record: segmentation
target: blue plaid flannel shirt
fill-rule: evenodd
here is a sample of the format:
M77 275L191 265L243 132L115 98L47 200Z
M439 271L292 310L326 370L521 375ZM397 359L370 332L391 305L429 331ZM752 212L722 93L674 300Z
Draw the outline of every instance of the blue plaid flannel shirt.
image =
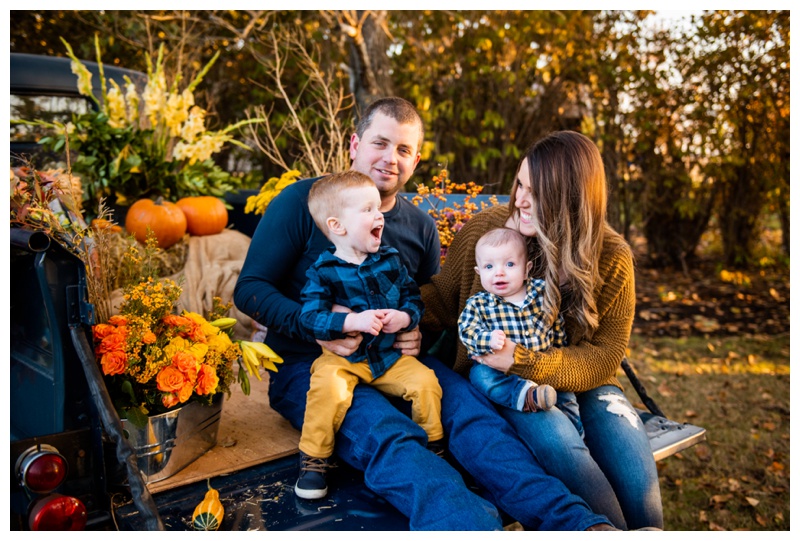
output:
M559 314L553 326L548 328L543 318L543 309L545 281L540 279L529 279L525 298L521 307L509 302L494 294L484 291L477 293L469 298L459 318L458 326L460 339L467 349L470 356L478 356L491 353L490 342L492 330L503 330L507 338L524 347L536 351L543 350L553 346L559 347L567 344L563 315Z
M345 337L342 331L346 314L330 312L334 304L345 306L356 312L374 309L395 309L408 313L412 323L403 331L415 328L421 319L424 308L418 288L402 263L398 251L388 246L382 246L377 253L371 254L359 265L346 262L333 255L334 247L324 251L306 273L308 280L301 293L302 306L299 323L309 341L318 340L328 341ZM352 363L368 361L372 374L376 378L380 376L400 358L401 352L393 347L395 335L380 333L377 337L363 332L363 339L357 351L346 358Z

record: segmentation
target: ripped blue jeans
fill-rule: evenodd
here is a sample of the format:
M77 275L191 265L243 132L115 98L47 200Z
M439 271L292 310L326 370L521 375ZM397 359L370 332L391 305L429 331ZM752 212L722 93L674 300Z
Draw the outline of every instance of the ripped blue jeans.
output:
M524 413L500 406L498 410L516 429L518 434L548 473L558 478L575 494L583 498L595 513L604 514L620 529L634 529L649 526L663 529L663 518L661 496L656 467L644 427L639 417L620 389L610 384L582 393L558 392L557 407L544 412Z

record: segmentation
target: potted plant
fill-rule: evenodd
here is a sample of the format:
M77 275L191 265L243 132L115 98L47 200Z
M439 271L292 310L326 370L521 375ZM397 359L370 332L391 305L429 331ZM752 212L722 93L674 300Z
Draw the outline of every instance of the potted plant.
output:
M83 179L84 198L93 210L104 197L112 205L129 205L138 199L162 197L171 202L188 196L209 195L219 197L238 188L239 180L219 167L211 157L229 143L250 150L249 146L234 138L234 132L244 125L263 122L263 118L244 120L215 131L206 128L206 110L195 104L194 91L219 56L219 51L187 86L181 87L182 79L178 73L169 84L164 59L164 45L160 45L155 67L147 56L147 82L142 89L127 77L124 89L114 81L104 79L99 43L96 35L95 46L101 79L102 99L98 99L92 92L92 74L75 55L69 43L62 38L77 78L77 86L80 93L95 102L96 109L73 117L67 125L51 124L38 120L15 121L30 124L45 125L53 130L55 135L41 139L40 143L56 151L70 150L76 153L71 169Z

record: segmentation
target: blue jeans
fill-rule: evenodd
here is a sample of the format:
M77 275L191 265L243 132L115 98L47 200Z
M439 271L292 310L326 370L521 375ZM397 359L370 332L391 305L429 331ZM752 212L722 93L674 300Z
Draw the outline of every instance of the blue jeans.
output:
M523 409L528 388L536 384L530 381L513 374L507 374L482 364L474 363L470 371L469 377L472 384L485 396L495 403L519 411Z
M364 472L366 485L387 500L409 518L411 530L496 530L502 527L496 508L468 488L455 468L426 449L426 437L424 431L375 389L367 385L356 385L352 404L336 437L335 453L348 464ZM501 418L490 402L480 395L469 382L435 359L430 357L421 361L436 372L443 392L442 419L450 451L459 462L506 512L526 527L553 530L584 530L590 526L609 522L605 517L593 514L585 502L569 492L561 482L545 473L510 425ZM302 424L311 363L286 362L271 378L269 391L271 406L299 429Z
M623 529L635 529L648 526L663 528L661 496L656 467L645 429L640 419L620 389L607 385L579 394L558 392L557 408L533 414L521 413L509 408L499 408L500 412L514 427L547 472L560 479L574 493L582 497L594 511L608 516L616 527Z

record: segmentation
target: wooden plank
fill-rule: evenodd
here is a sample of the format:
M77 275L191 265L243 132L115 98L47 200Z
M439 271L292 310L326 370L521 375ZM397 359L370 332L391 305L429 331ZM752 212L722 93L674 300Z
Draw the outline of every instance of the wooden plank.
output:
M169 478L149 484L148 488L152 494L239 470L295 453L300 435L289 423L269 406L268 392L268 376L264 376L264 382L251 377L251 392L249 396L244 395L238 385L234 385L230 399L226 397L224 402L216 446L182 470Z

